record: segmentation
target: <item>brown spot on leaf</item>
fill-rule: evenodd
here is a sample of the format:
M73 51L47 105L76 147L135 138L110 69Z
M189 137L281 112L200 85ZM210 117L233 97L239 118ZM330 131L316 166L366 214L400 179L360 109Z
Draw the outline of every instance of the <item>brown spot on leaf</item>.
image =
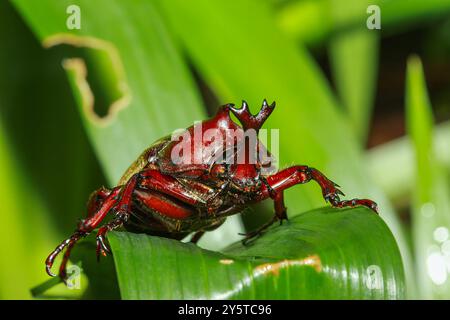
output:
M280 269L285 268L292 266L310 266L314 268L316 272L322 272L322 266L320 258L318 255L314 255L301 259L295 259L291 260L287 259L272 263L267 263L259 265L254 269L256 276L271 273L274 275L278 276Z

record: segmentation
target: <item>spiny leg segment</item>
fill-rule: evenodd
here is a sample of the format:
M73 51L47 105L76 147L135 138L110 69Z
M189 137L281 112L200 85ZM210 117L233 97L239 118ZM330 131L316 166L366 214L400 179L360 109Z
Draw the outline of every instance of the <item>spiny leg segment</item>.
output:
M339 189L339 185L330 180L318 170L307 166L294 166L280 171L273 175L264 178L261 200L268 198L274 199L275 214L272 219L263 225L258 229L247 234L243 242L245 244L252 238L262 233L276 221L280 221L287 220L286 209L284 202L283 191L297 184L303 184L313 180L318 183L322 190L322 194L325 200L330 203L333 207L342 208L346 207L365 206L378 213L377 203L369 199L362 199L340 200L340 195L346 195Z
M71 250L75 243L90 233L94 229L96 228L106 215L114 206L117 202L117 198L122 188L115 188L106 196L97 212L93 213L90 212L87 218L79 223L77 230L67 239L62 242L55 249L47 258L45 263L47 273L51 276L57 276L52 273L51 269L56 258L65 248L68 248L63 258L60 268L60 276L64 279L66 275L66 268L70 255Z

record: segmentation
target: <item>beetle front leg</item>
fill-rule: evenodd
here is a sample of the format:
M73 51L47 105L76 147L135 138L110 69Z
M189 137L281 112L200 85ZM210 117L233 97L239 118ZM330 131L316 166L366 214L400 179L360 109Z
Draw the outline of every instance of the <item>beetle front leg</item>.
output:
M197 244L197 243L205 233L205 231L197 231L192 237L190 241L191 243L196 244Z
M47 274L53 277L57 275L52 273L51 268L53 265L55 258L66 248L67 248L60 266L59 271L59 275L64 281L66 277L66 267L70 256L71 250L75 243L86 235L86 234L82 232L76 231L72 236L65 240L59 245L55 249L47 258L45 263L46 265L46 270Z
M288 220L287 213L287 209L284 203L284 196L283 191L279 192L275 192L274 190L271 190L271 197L274 201L274 205L275 213L271 220L270 220L263 225L257 229L246 234L242 242L245 245L253 238L261 234L272 225L277 221L280 221L280 226L283 220Z
M335 207L351 207L360 205L368 207L377 213L377 205L374 201L367 199L356 199L341 201L340 199L340 195L344 195L337 184L330 180L318 170L307 166L295 166L282 170L275 174L266 178L270 189L266 188L263 190L263 194L266 198L270 196L270 192L279 192L297 184L302 184L313 180L317 182L321 188L324 199L329 202Z
M80 222L77 229L69 238L65 240L52 251L45 261L46 271L50 276L57 276L52 273L51 269L57 256L66 248L68 248L61 263L59 273L61 278L65 279L66 273L66 268L70 255L71 250L75 243L87 235L98 226L99 223L103 220L106 215L117 202L116 198L122 188L114 188L103 201L101 206L95 214L90 212L88 218Z
M106 241L106 233L121 226L126 223L128 219L130 214L129 209L132 199L132 194L140 180L142 178L140 172L131 177L127 183L124 187L120 200L117 205L113 208L116 213L116 215L114 219L103 226L98 230L96 238L97 247L96 252L97 256L97 260L99 260L101 255L105 256L111 252L110 248Z

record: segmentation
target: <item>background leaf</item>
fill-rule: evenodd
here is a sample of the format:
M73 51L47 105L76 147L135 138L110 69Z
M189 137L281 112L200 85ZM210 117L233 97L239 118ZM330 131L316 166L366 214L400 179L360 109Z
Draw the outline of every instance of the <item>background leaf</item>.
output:
M449 232L450 224L450 191L446 174L442 166L436 159L433 142L433 115L427 92L421 61L417 56L409 58L407 72L406 103L408 131L415 149L416 168L415 193L413 204L413 232L416 251L418 276L422 290L422 297L427 299L440 298L450 298L450 283L447 267L450 260L448 255L450 246Z
M351 10L345 15L345 19L333 19L334 15L332 2L336 0L303 0L301 1L286 1L285 5L280 7L278 14L278 23L283 31L288 35L293 38L312 45L317 45L322 43L334 34L360 27L366 25L366 21L369 16L365 10ZM382 23L382 29L385 34L394 34L440 18L446 17L450 12L450 0L431 0L427 1L415 0L375 0L370 2L371 5L378 5L380 8Z
M126 71L125 77L132 96L130 104L123 109L111 123L102 126L93 122L91 118L81 109L81 117L108 178L112 183L116 183L126 169L149 144L170 133L176 128L184 128L191 125L193 121L204 117L201 101L184 64L170 40L170 36L165 29L152 3L148 1L134 1L133 6L126 6L120 1L71 1L67 0L59 1L46 0L38 2L15 0L14 3L43 44L51 37L60 34L78 37L83 47L84 36L108 42L117 50L120 61ZM71 4L76 4L83 8L82 29L68 32L66 25L60 22L67 19L66 8ZM125 28L103 28L111 22L123 20L134 22ZM100 7L104 13L98 14ZM63 38L59 41L70 41Z
M54 52L46 54L14 9L9 1L0 1L0 39L2 46L0 53L0 115L2 148L0 155L2 159L0 167L2 185L0 186L2 203L0 214L5 232L3 242L8 244L1 249L0 261L2 297L18 299L30 298L29 289L46 279L43 262L46 256L61 238L73 230L74 223L85 208L85 199L93 189L104 181L95 157L79 122L75 121L78 117L65 76L59 65ZM74 296L80 293L61 288L53 293ZM13 34L7 30L14 30Z
M415 185L415 175L417 171L414 154L415 152L409 137L405 136L391 141L373 148L367 153L366 158L371 176L374 180L386 193L394 202L399 202L408 197ZM450 172L450 150L448 147L448 137L450 137L450 122L444 122L434 127L432 140L434 145L433 149L437 160L443 166L447 168L447 172ZM389 167L389 175L384 174Z
M379 31L367 29L366 25L363 24L358 27L339 33L333 35L329 42L329 47L330 61L333 73L334 82L343 105L345 108L352 126L361 144L365 145L368 133L377 82L378 56ZM335 0L330 3L332 15L332 20L339 24L339 21L348 19L348 17L357 13L364 12L372 1L352 0L343 1Z
M383 221L369 209L361 208L339 210L328 208L319 209L299 215L280 226L274 226L262 236L245 247L239 242L220 253L204 250L192 244L185 244L168 239L122 232L110 233L109 238L113 251L122 297L126 299L329 299L400 299L405 297L405 288L402 262L398 248L391 233Z

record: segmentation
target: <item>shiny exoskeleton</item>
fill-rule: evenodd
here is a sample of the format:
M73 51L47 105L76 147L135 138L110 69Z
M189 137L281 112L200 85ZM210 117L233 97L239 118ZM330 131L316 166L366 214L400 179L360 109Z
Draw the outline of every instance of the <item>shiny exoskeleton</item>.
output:
M321 188L324 199L336 207L344 207L362 205L377 211L376 203L367 199L340 200L340 195L344 195L333 182L316 169L303 165L297 165L269 174L264 174L261 169L264 165L257 156L257 162L227 163L209 158L205 159L203 149L217 142L223 150L229 150L230 146L225 143L226 139L214 141L210 140L204 141L200 144L192 143L189 149L191 163L174 163L172 154L179 141L169 136L159 140L144 151L125 173L116 187L111 189L101 188L93 193L88 202L87 217L80 222L75 232L58 246L46 259L46 272L52 276L51 268L57 255L66 248L58 274L64 279L66 275L66 267L72 249L76 242L89 234L98 227L97 236L97 256L106 255L110 250L105 238L108 231L122 226L130 231L177 239L181 239L193 232L192 242L197 242L204 233L220 226L228 216L238 213L249 205L269 198L273 199L275 213L272 219L255 231L246 235L247 240L259 234L277 220L281 221L287 218L283 197L283 191L293 186L315 180ZM275 103L269 104L264 100L261 110L256 116L251 114L246 103L238 110L232 103L222 106L214 117L201 123L201 134L212 128L225 138L231 132L250 130L258 131L274 109ZM113 219L106 224L100 225L107 215L112 215ZM189 134L195 134L196 124L186 129ZM235 123L230 117L230 112L236 116L242 127ZM257 149L265 147L259 144ZM250 153L257 150L246 150Z

